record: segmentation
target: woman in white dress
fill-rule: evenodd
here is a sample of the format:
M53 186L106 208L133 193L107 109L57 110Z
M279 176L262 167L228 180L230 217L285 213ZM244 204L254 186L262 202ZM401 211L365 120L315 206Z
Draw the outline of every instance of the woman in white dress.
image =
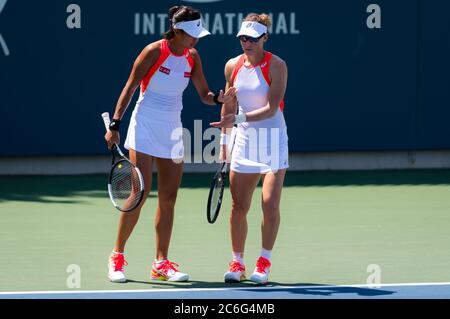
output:
M125 245L137 222L143 205L150 191L152 180L152 167L155 162L158 173L158 202L155 219L156 239L156 257L152 265L151 278L156 280L185 281L190 277L186 274L178 271L178 265L168 259L168 253L173 224L175 203L182 176L184 149L180 147L182 136L176 133L182 128L181 117L183 93L191 78L203 103L213 105L231 100L234 96L234 89L228 90L226 94L215 94L210 91L203 72L199 53L194 48L199 38L211 34L202 25L200 12L188 6L173 6L169 11L170 30L166 32L163 39L152 43L145 47L136 60L128 80L118 100L110 127L105 137L109 147L120 142L119 131L120 122L136 90L140 84L140 95L131 117L126 139L125 146L129 151L130 160L141 170L144 178L144 199L136 209L130 212L121 214L115 246L110 256L108 276L112 282L126 282L123 266L127 264L124 257Z
M251 205L253 192L262 178L262 205L263 215L261 227L262 239L262 248L254 271L249 279L259 284L267 284L270 270L272 250L276 239L280 221L280 199L286 171L288 167L288 141L287 130L283 114L284 98L287 82L287 67L285 62L277 56L264 50L264 44L268 39L267 30L271 23L269 15L252 13L248 15L242 23L238 36L244 53L229 60L225 67L226 89L235 87L237 97L230 103L225 102L222 108L222 117L220 122L211 123L212 127L222 127L221 146L221 157L228 159L230 138L227 134L233 124L237 124L235 144L231 154L230 187L232 198L232 208L230 220L232 251L232 261L224 277L225 282L238 282L245 279L244 251L248 225L246 217ZM239 113L235 115L238 107Z

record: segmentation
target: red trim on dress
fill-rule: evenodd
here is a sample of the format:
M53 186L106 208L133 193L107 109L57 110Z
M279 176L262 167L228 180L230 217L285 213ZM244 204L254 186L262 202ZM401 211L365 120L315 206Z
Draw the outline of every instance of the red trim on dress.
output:
M194 61L189 50L187 49L186 49L184 54L191 68L191 71L194 67Z
M260 67L263 76L269 86L270 86L271 82L269 74L270 62L272 58L273 54L267 51L265 51L264 57L260 63L253 67ZM244 64L245 60L245 56L243 53L239 58L239 59L233 71L231 80L233 86L236 77L239 71ZM283 98L280 104L280 109L283 113L284 105L284 100Z
M270 87L271 81L269 76L269 72L270 62L272 58L273 54L269 52L266 51L265 55L263 59L259 65L262 72L263 76ZM283 112L284 106L284 99L282 99L282 101L280 103L280 111Z
M260 68L265 79L267 83L268 84L270 85L271 83L269 75L269 71L270 61L273 55L273 54L269 52L265 52L264 58L263 59L259 64Z
M232 74L231 80L232 86L234 86L234 82L237 75L239 71L244 64L245 60L245 57L243 53L239 58L237 63L236 64Z
M141 83L141 94L143 94L146 90L152 77L160 67L170 55L171 53L168 46L167 39L166 41L165 39L161 41L161 50L160 55L158 59L155 64L151 67Z

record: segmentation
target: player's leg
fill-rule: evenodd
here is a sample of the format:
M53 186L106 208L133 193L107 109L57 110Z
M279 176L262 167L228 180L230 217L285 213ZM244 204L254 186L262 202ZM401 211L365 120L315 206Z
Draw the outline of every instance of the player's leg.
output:
M178 265L168 260L168 253L172 231L174 218L174 209L178 190L181 183L183 168L183 163L176 163L171 159L155 158L158 174L158 204L155 218L156 240L156 259L152 266L152 278L157 279L173 281L183 281L188 280L188 275L182 273L177 270Z
M280 222L280 200L286 171L285 169L279 170L275 173L268 173L263 176L262 197L262 201L263 219L261 224L262 242L262 248L260 257L257 261L255 270L250 278L252 281L263 284L267 283L270 270L271 260L271 252L274 246L278 231Z
M260 174L253 174L239 173L232 171L230 173L230 189L232 197L232 206L230 218L230 227L233 252L243 252L245 247L245 241L247 233L247 214L250 208L253 193L260 179Z
M121 213L119 222L119 226L115 248L115 251L123 252L126 242L131 234L139 218L141 209L149 195L151 189L152 177L152 173L153 157L149 155L130 149L129 152L130 161L134 163L138 167L142 174L144 181L144 192L143 199L137 208L129 212Z
M123 270L123 267L126 263L123 253L125 248L126 243L139 219L141 209L147 198L151 189L153 157L149 155L130 149L129 154L130 161L134 163L138 167L142 174L144 181L144 192L142 201L137 208L129 212L122 212L120 216L115 246L113 251L109 259L109 270L108 275L111 281L116 282L125 282L126 280Z
M263 176L262 197L262 202L263 218L261 226L262 238L262 247L267 250L272 250L276 239L280 221L280 204L281 196L286 170L280 170L275 173L268 173Z
M224 277L225 282L239 282L245 278L245 264L243 259L248 226L247 225L247 214L250 208L253 193L260 179L260 174L253 174L239 173L232 171L230 173L230 189L232 197L232 208L230 218L230 228L232 247L232 253L233 259L229 266L229 268Z
M176 163L169 159L156 158L156 164L158 172L158 202L155 219L156 239L156 259L167 259L173 224L174 216L174 207L176 202L177 194L181 182L183 170L183 163Z

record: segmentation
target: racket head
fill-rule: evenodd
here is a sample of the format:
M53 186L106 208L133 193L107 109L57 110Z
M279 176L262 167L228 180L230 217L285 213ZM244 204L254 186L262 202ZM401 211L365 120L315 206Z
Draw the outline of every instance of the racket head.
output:
M220 210L225 186L226 176L225 170L226 164L224 162L220 170L216 172L216 173L211 184L209 193L208 197L207 208L207 219L210 224L213 224L217 220Z
M144 184L142 175L139 169L128 160L124 158L122 158L113 165L110 172L108 180L108 192L113 205L119 210L123 212L129 212L135 209L141 203L144 193Z

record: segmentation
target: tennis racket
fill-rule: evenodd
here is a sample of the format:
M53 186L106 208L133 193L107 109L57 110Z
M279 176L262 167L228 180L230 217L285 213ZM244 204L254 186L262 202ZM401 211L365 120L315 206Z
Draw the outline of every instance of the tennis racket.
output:
M114 206L119 210L123 212L129 212L136 208L142 201L144 193L144 183L142 175L140 171L123 153L118 145L114 144L111 150L112 152L112 165L108 179L108 190L109 196ZM106 112L101 114L107 131L109 128L110 120L109 113Z
M215 174L212 182L210 188L207 205L207 219L210 224L213 224L217 220L220 210L222 202L225 186L228 168L228 164L226 160L221 164L218 170ZM230 150L230 156L231 156L235 141L236 135L236 127L233 128L231 135L231 140L232 142Z

